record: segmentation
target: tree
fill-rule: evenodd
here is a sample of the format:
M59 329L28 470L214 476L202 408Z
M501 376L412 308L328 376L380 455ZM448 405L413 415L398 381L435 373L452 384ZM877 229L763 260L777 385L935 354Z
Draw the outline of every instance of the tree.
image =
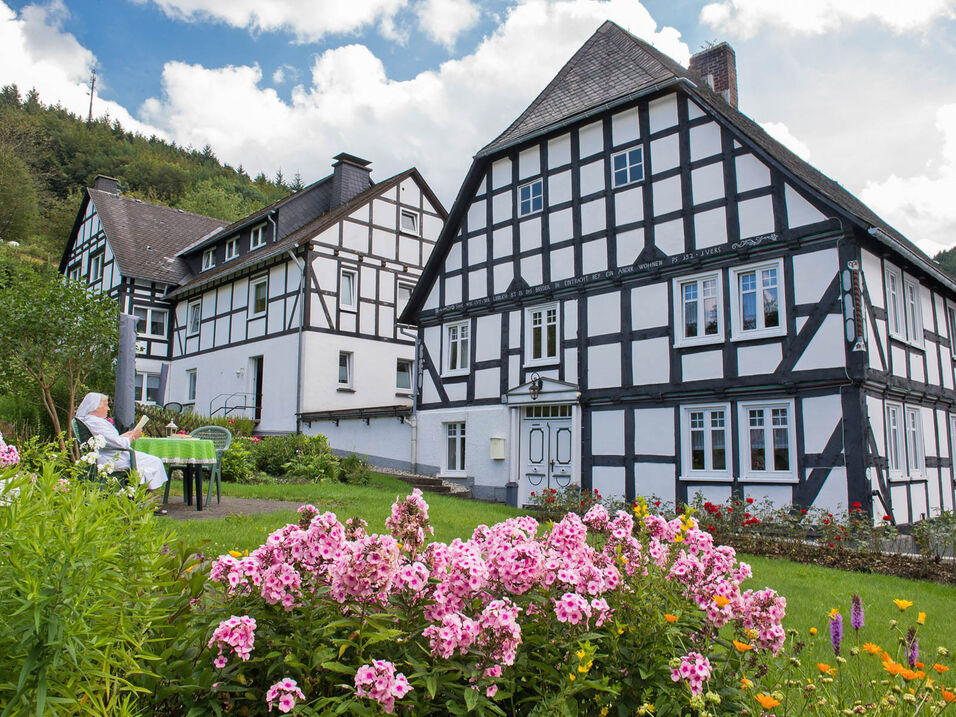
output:
M295 192L301 191L304 187L300 173L296 170L292 184L290 186L290 191Z
M956 247L941 251L934 256L933 259L941 268L952 276L956 277Z
M21 242L32 235L38 217L38 204L36 194L28 167L18 156L0 143L0 240L7 242L12 241Z
M0 371L21 377L35 388L60 440L61 450L67 450L62 434L64 424L54 400L54 389L61 381L65 387L67 398L65 421L69 433L69 418L74 415L79 391L91 379L102 379L112 373L118 345L118 304L104 294L91 294L82 283L65 280L48 266L0 265L0 366Z

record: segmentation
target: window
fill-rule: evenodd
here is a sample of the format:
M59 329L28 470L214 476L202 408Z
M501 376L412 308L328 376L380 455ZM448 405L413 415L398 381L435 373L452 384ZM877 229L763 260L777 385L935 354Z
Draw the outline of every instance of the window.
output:
M447 374L458 373L466 373L469 367L470 351L470 325L468 321L446 325L446 363L445 370Z
M767 404L745 403L740 404L741 445L741 465L742 479L794 481L796 477L793 420L793 402L789 402Z
M904 291L907 332L907 337L910 342L918 346L923 346L924 342L920 293L920 287L918 282L906 279L904 282Z
M251 316L256 317L264 315L267 309L268 279L264 277L251 282L250 287Z
M558 304L552 304L544 306L529 308L526 312L527 339L526 364L553 363L558 360Z
M414 287L413 285L399 282L397 285L396 304L396 317L400 316L410 300Z
M911 476L923 474L925 462L921 415L919 407L906 407L904 412L905 420L906 464L907 473Z
M412 361L405 359L397 359L396 382L396 388L400 391L411 391Z
M209 270L215 266L215 249L214 247L207 250L203 253L202 260L202 271Z
M237 257L239 252L238 238L233 238L226 241L225 246L225 250L224 261L228 261Z
M675 346L692 345L719 342L723 340L721 283L719 272L674 280L675 312L678 323L675 333Z
M785 311L782 301L783 293L783 268L782 259L766 264L731 269L732 338L736 340L781 335L786 332Z
M340 273L340 308L347 310L357 310L357 271L349 269L342 269Z
M643 168L643 147L637 147L618 153L612 156L613 187L617 187L641 181L644 177Z
M103 253L100 252L91 256L90 260L88 278L88 283L94 283L102 279L103 275Z
M956 359L956 305L947 303L946 308L951 354L952 358Z
M186 401L192 403L196 402L197 376L197 370L195 369L186 371L187 384Z
M263 224L252 229L250 233L250 251L265 245L265 225Z
M400 213L400 227L402 232L418 235L419 233L419 216L418 212L403 209Z
M137 334L150 336L160 338L166 338L167 330L167 318L168 314L166 310L143 307L134 307L133 314L135 321Z
M135 372L135 394L137 402L155 404L159 398L159 388L160 378L158 374L144 373Z
M68 274L68 278L72 280L79 280L82 276L81 264L77 263L69 269Z
M532 182L520 186L518 190L519 210L518 215L523 216L542 211L543 207L543 180L539 179Z
M199 333L201 321L201 301L190 302L187 308L187 335L194 335Z
M683 452L682 461L684 478L720 478L731 479L731 467L728 455L730 410L728 405L686 407L682 408L682 442Z
M903 295L901 275L898 270L887 267L886 275L887 320L890 335L903 340L906 340L905 323L903 308Z
M350 352L339 351L338 376L338 384L340 388L350 388L352 385L352 360L353 354Z
M902 406L888 403L886 407L886 429L887 459L888 469L891 474L902 474L904 457L903 434Z
M448 472L463 472L465 468L465 423L445 423L446 439L446 444L445 467Z

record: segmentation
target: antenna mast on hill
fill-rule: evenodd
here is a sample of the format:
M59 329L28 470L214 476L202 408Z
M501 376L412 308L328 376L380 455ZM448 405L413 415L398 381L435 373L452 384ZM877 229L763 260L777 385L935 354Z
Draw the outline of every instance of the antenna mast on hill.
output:
M92 122L92 117L93 101L95 86L96 76L96 72L94 67L91 71L91 77L89 93L90 97L90 101L88 117L88 124Z

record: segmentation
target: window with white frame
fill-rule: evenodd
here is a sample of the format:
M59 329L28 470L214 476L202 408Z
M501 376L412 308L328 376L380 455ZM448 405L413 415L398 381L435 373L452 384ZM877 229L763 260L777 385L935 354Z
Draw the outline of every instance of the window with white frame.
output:
M956 359L956 305L947 302L946 307L947 322L951 354L952 358Z
M103 252L101 251L91 256L90 260L88 276L88 282L93 283L101 280L103 276L104 258Z
M529 215L543 210L543 180L538 179L518 187L518 217Z
M188 304L187 311L187 335L194 335L199 333L201 321L201 301L195 301Z
M462 422L460 423L448 423L444 424L446 437L445 460L445 470L448 472L463 472L465 469L465 452L466 424Z
M923 325L919 283L914 280L904 279L904 300L907 330L907 339L912 343L918 346L923 346L924 341L923 334Z
M268 281L267 277L263 277L250 282L250 299L249 297L251 311L250 316L256 317L265 315L267 309L268 299Z
M215 266L215 247L205 250L202 257L202 271L209 270Z
M340 273L340 287L339 291L340 303L340 308L353 311L357 309L357 272L352 269L342 269Z
M192 403L196 402L197 382L197 369L186 370L187 386L186 401Z
M397 283L396 300L396 318L400 316L409 302L415 285L399 282Z
M897 269L887 266L885 270L887 310L887 319L889 335L906 341L905 317L904 310L902 275Z
M400 212L400 227L402 232L410 234L419 235L419 215L417 211L402 209Z
M643 166L643 148L639 146L634 148L620 152L612 156L612 166L613 186L618 187L641 181L644 177Z
M526 365L555 363L558 359L559 343L559 308L557 304L533 307L526 309Z
M889 473L895 475L902 475L905 452L903 440L903 410L901 405L892 403L886 403L886 436L887 464Z
M78 262L69 269L68 274L68 278L72 280L79 280L82 276L81 263Z
M167 330L168 313L166 310L146 307L134 307L133 312L137 334L147 336L158 338L166 338Z
M797 480L793 407L793 401L761 403L749 402L739 404L741 467L741 479L791 481Z
M250 250L256 249L265 245L266 242L265 237L265 225L263 224L252 229L250 233Z
M726 404L707 406L682 407L682 472L684 478L731 479L731 464L729 452L730 407Z
M338 386L341 388L351 388L353 380L353 356L352 352L340 351L338 365Z
M675 332L676 346L691 345L719 342L723 340L721 284L719 271L708 274L674 279L675 314L678 322Z
M136 401L143 403L156 404L159 398L159 392L160 378L159 374L145 373L135 372L135 391Z
M906 447L906 471L911 476L922 475L924 471L925 461L921 413L919 407L905 407L904 412L904 431Z
M224 261L228 261L237 257L239 253L239 242L238 238L233 238L225 241Z
M446 347L445 352L445 374L451 374L467 373L470 365L470 322L465 321L446 325L445 330Z
M396 389L401 392L410 392L412 385L412 371L413 361L406 359L397 359L396 376Z
M770 262L730 269L732 324L732 339L739 340L786 334L783 274L783 263L781 259Z

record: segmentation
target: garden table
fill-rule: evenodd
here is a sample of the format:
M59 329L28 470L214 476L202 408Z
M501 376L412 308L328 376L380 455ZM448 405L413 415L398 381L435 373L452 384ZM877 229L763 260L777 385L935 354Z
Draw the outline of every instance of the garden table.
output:
M197 511L202 511L202 497L201 490L203 466L214 467L217 461L214 443L209 440L186 437L171 437L169 438L139 438L132 441L132 447L136 450L159 457L169 469L182 468L184 485L183 487L184 499L190 506L192 501L192 483L195 482Z

